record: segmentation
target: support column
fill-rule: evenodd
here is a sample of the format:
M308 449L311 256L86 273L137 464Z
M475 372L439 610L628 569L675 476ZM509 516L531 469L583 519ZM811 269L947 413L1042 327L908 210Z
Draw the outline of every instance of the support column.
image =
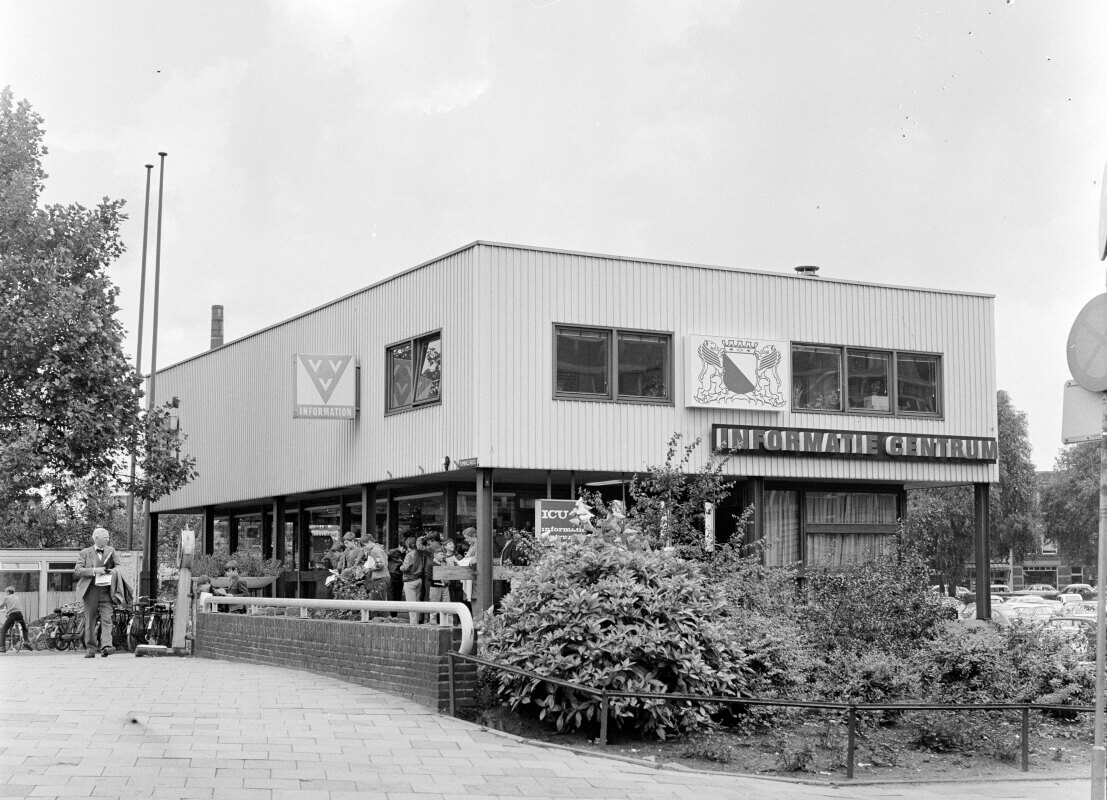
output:
M549 499L553 498L552 470L546 470L546 489L545 498Z
M259 528L262 558L267 560L273 557L272 519L269 508L263 505L258 509L259 519Z
M148 514L146 551L147 557L146 569L141 576L141 585L140 594L150 597L156 597L159 591L158 576L159 519L159 513L152 512Z
M576 474L575 470L570 472L570 499L577 500L577 489Z
M282 496L272 497L272 525L270 537L270 548L268 552L273 553L275 548L275 557L283 561L287 556L285 531L286 525L285 498ZM265 546L265 541L263 537L263 553Z
M478 559L476 579L474 583L473 610L474 618L478 620L482 618L486 610L491 608L493 601L493 583L492 579L493 551L492 515L493 511L492 493L493 472L492 468L478 468L476 480L476 503L477 543Z
M749 486L750 502L754 507L751 530L746 533L746 543L749 544L756 541L762 541L765 537L765 519L766 515L765 500L765 481L762 476L749 477Z
M239 518L232 513L228 515L228 552L233 553L237 552L239 548Z
M304 571L309 569L311 550L310 511L304 508L302 500L298 505L297 516L297 547L299 555L297 570Z
M386 491L386 514L387 534L388 542L387 547L391 549L402 546L402 542L399 541L398 522L395 506L394 491L390 486Z
M203 510L204 511L203 534L203 552L209 555L214 553L215 506L205 506Z
M339 500L339 522L340 534L344 536L351 528L352 518L350 507L345 496L340 495Z
M976 619L991 620L990 595L990 539L989 496L990 484L977 482L974 486L975 546L976 591Z
M363 536L367 535L377 542L381 542L377 528L375 511L376 497L376 483L363 483L361 487L361 528Z
M457 490L454 486L447 485L445 493L446 512L445 519L445 536L456 539L459 532L457 529Z

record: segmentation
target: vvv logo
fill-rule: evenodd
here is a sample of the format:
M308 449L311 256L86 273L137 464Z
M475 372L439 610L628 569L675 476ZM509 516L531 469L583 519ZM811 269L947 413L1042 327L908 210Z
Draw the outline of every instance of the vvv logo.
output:
M352 356L318 358L310 356L301 355L300 359L323 403L327 404L351 360Z

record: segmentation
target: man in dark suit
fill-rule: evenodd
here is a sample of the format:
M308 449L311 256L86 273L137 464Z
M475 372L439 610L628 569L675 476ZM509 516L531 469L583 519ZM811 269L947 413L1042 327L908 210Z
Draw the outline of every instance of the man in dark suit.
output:
M113 609L110 578L111 569L116 566L115 551L109 544L110 532L103 528L96 528L92 534L93 546L80 550L74 570L74 577L78 579L77 596L83 600L85 612L85 629L86 659L95 657L97 649L97 616L99 620L99 640L102 645L100 652L103 658L114 652L112 641L112 617ZM108 576L106 583L103 576Z

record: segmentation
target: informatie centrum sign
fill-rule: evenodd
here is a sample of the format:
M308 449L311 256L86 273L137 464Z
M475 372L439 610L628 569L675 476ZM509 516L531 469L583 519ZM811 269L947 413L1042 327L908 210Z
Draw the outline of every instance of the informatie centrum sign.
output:
M862 431L831 430L762 426L713 425L712 430L712 445L715 453L775 456L807 456L870 459L972 461L991 463L998 460L998 441L993 438L971 437Z

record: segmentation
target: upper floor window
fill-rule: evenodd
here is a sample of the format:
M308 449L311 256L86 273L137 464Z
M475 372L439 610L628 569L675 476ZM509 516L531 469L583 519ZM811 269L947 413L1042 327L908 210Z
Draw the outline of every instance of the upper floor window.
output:
M792 406L794 410L845 411L852 413L915 414L937 415L941 413L940 400L940 356L933 355L815 345L792 345Z
M578 399L670 402L672 397L671 350L671 334L601 328L588 328L557 326L555 330L556 397Z
M441 335L436 333L397 344L388 348L386 360L387 411L398 411L440 402L441 356Z

